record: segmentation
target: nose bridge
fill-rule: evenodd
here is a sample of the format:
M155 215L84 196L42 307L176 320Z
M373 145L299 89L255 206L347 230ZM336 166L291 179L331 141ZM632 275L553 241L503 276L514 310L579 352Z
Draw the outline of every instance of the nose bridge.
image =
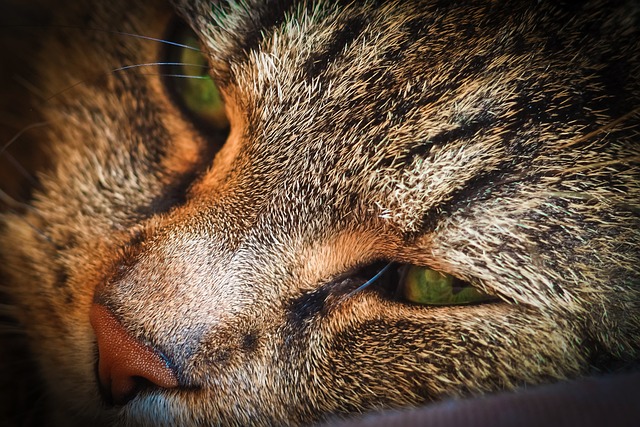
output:
M177 209L158 221L124 251L95 292L94 301L111 309L128 329L140 329L151 341L162 335L164 341L193 341L207 329L219 323L231 321L238 312L256 310L261 306L254 303L258 293L262 301L277 293L278 282L267 285L268 279L274 276L273 269L286 263L291 254L291 242L284 242L279 232L271 234L255 223L255 218L250 221L239 214L240 209L233 209L228 206L200 206Z
M256 337L256 330L267 334L274 333L278 323L273 320L283 314L272 310L311 289L321 280L325 280L354 266L358 260L373 259L376 237L337 229L328 230L322 219L301 211L293 211L285 204L276 200L273 207L267 204L248 205L243 200L232 196L221 197L215 205L204 198L194 198L152 223L115 264L114 271L96 290L93 302L100 307L98 319L106 319L110 322L94 322L96 333L119 331L117 337L125 337L131 351L117 357L104 350L105 357L101 374L102 384L111 381L112 396L121 400L128 398L135 389L130 378L143 372L149 382L166 387L173 374L180 386L198 386L203 380L201 366L211 368L210 361L223 360L230 354L242 354L243 337ZM135 358L142 358L147 367L152 360L152 369L140 370ZM112 341L102 338L102 349ZM316 234L312 229L323 230ZM171 370L163 366L164 361Z
M137 389L130 377L141 376L154 384L165 384L170 376L156 355L163 355L180 385L197 385L197 381L188 373L193 371L192 365L211 337L221 333L232 337L237 335L230 332L240 328L244 318L260 318L264 304L257 304L258 297L264 303L271 295L264 291L264 278L260 276L265 258L257 251L253 253L243 244L219 235L215 228L205 226L211 219L205 215L191 216L183 214L182 220L171 218L139 242L136 249L128 252L128 259L118 259L113 273L95 291L93 308L99 307L103 315L98 320L107 318L110 322L93 321L100 348L100 380L104 387L111 389L114 400L125 401ZM132 344L126 347L132 351L113 352L109 347L112 342L125 342ZM138 366L149 366L150 359L159 367L142 371ZM110 340L114 330L127 339ZM103 324L118 326L106 328Z
M126 312L143 311L154 312L158 307L169 306L183 317L189 317L193 312L206 310L205 301L221 298L220 291L216 291L221 285L230 280L234 240L227 235L215 233L215 228L206 226L210 220L203 216L184 217L180 222L174 218L157 227L122 258L116 262L121 272L104 286L102 292L109 295L108 303L116 305L127 306ZM180 314L181 306L184 312Z

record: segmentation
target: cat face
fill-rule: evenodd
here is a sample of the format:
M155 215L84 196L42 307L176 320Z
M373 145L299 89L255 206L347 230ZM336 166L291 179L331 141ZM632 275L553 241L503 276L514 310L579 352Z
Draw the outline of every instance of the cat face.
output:
M631 3L614 9L594 1L573 11L547 2L535 6L482 2L466 5L405 2L339 4L334 2L256 4L193 1L139 5L117 0L56 10L45 47L37 60L42 90L55 94L37 107L46 122L37 138L47 147L50 164L28 210L3 216L2 244L3 272L60 424L189 425L214 424L247 425L301 424L383 408L414 406L438 399L512 388L576 376L603 360L632 360L639 350L639 206L637 118L640 10ZM187 24L198 38L199 53L222 98L229 129L191 105L178 75L183 65L144 66L156 62L183 62L184 46L169 46L138 35L183 43ZM372 284L358 288L384 269Z

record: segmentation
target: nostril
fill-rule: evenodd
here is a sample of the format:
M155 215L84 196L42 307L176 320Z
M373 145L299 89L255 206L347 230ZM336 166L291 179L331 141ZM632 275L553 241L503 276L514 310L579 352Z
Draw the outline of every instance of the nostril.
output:
M90 313L90 321L96 335L99 355L98 370L98 378L102 391L116 404L125 404L134 397L142 387L150 385L162 388L174 388L178 386L177 378L165 356L152 348L138 341L125 330L109 309L99 304L93 304Z

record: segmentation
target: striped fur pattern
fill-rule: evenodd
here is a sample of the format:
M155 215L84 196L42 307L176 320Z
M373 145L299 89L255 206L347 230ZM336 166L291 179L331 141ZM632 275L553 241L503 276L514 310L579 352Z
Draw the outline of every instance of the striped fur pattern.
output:
M99 31L77 33L55 26L37 58L40 90L57 95L37 107L47 123L36 135L49 152L51 167L39 174L42 185L24 212L3 214L0 234L3 280L32 346L56 423L86 425L300 425L381 409L424 405L430 401L561 380L637 359L640 348L640 7L634 2L416 1L230 1L176 0L172 6L114 0L89 6L57 6L53 22L163 37L176 12L196 31L226 103L232 131L225 142L195 126L174 104L159 73L131 72L95 73L129 64L159 61L164 48L148 41ZM179 389L144 391L124 406L108 406L100 398L95 376L96 344L87 314L94 299L110 309L134 337L162 351L176 368ZM428 307L397 300L381 285L350 293L366 279L359 268L380 261L428 266L456 276L499 298L497 302L470 306Z

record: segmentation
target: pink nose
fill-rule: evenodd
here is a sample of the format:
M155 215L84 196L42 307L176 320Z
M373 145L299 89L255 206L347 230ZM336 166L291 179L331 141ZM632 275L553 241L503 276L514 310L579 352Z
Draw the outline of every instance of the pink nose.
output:
M110 310L100 304L93 304L90 311L90 322L96 334L99 354L98 375L102 390L110 395L112 401L116 404L125 404L135 396L142 386L150 385L162 388L174 388L179 385L175 374L164 357L150 347L141 343L129 334L115 317Z

